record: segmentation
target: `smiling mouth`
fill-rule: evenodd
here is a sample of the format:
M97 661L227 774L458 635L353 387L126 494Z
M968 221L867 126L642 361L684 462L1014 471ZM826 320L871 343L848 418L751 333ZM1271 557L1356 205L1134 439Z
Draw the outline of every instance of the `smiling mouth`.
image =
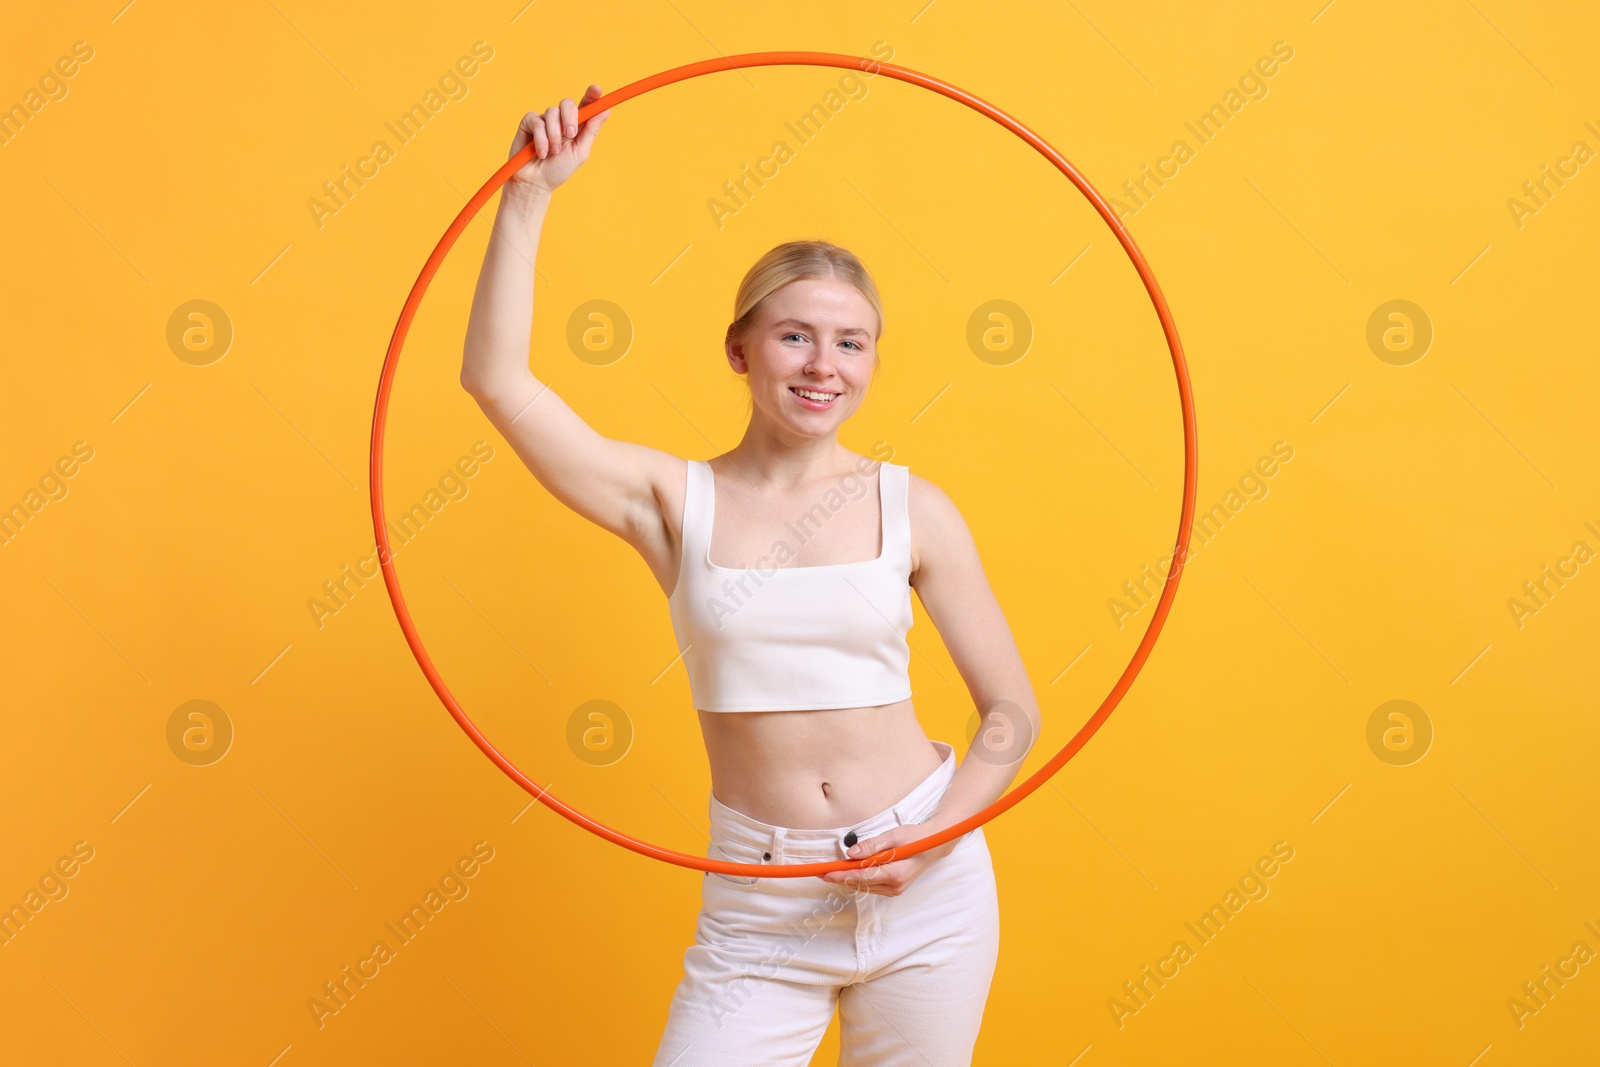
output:
M790 391L808 406L818 409L830 406L841 394L815 390L803 389L799 387L790 387Z

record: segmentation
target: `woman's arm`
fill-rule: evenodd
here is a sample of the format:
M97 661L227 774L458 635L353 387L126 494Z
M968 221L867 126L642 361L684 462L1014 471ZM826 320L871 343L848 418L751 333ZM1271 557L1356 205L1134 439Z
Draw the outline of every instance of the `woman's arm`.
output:
M640 535L660 531L659 489L675 472L681 477L682 460L651 448L609 439L595 431L529 369L528 356L534 306L534 264L542 228L555 189L585 161L608 109L588 119L579 130L576 116L580 105L569 98L541 113L531 112L521 121L509 154L514 155L532 141L536 156L505 183L475 291L464 344L460 383L544 487L563 503L596 524L636 544ZM602 95L599 85L590 85L581 102L585 105Z
M1042 729L1041 714L1012 632L985 575L975 542L961 513L942 489L914 475L913 511L921 530L919 561L913 583L982 716L977 733L935 815L922 825L919 837L961 821L998 800L1010 786Z
M476 398L496 402L532 378L527 359L534 307L534 267L541 230L552 199L551 191L530 187L528 182L508 181L503 188L481 270L477 281L463 349L461 385Z
M921 839L962 821L997 801L1011 785L1041 730L1041 714L1011 630L986 577L973 537L957 506L936 486L912 473L909 497L913 526L918 532L918 556L912 582L983 718L971 746L942 799L938 810L921 824L897 827L858 843L846 852L849 858L871 855L893 846ZM953 851L959 838L911 857L883 864L881 870L843 871L821 876L824 880L861 886L886 895L898 895L931 863Z

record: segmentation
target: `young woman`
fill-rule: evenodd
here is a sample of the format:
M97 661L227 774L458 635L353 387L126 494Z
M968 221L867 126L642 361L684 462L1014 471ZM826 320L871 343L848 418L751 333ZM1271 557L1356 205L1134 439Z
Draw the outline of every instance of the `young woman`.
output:
M1039 711L1017 649L960 512L940 489L899 465L855 455L838 444L838 429L862 403L877 367L884 314L874 282L853 254L823 241L791 241L764 254L740 284L724 344L728 364L749 383L752 417L738 445L706 462L600 436L529 371L535 249L553 191L587 159L607 110L577 125L578 104L569 99L522 120L510 151L535 144L535 158L506 182L473 302L460 381L540 482L560 501L638 549L665 592L706 744L712 779L710 856L751 863L810 863L866 856L959 822L997 800L1012 782L1039 727ZM934 849L886 864L812 878L703 877L703 908L655 1059L656 1065L807 1065L838 1007L843 1065L969 1065L997 957L999 900L982 827ZM914 712L908 674L914 587L983 716L973 746L958 768L952 745L927 738ZM582 104L602 95L590 85Z

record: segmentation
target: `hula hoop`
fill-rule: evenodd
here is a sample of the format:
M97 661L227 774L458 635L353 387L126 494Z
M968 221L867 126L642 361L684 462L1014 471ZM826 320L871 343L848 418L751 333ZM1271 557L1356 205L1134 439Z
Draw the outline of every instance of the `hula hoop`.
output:
M594 834L637 853L687 868L746 877L805 877L884 864L934 848L975 829L1017 804L1055 774L1096 732L1122 698L1145 663L1169 613L1186 557L1195 502L1197 464L1194 413L1188 372L1172 316L1152 272L1132 238L1103 199L1064 157L1033 132L989 103L928 75L880 61L832 53L783 51L741 54L691 63L635 81L578 109L579 124L594 114L663 86L711 73L749 67L791 65L838 67L879 73L939 93L989 117L1036 149L1074 183L1112 229L1140 276L1158 314L1175 369L1183 419L1185 454L1183 499L1176 547L1161 595L1146 630L1129 663L1103 703L1060 752L1024 782L980 812L928 836L860 858L808 864L761 865L716 860L662 848L606 826L563 803L523 773L480 732L459 705L430 659L406 606L392 560L383 505L382 456L389 396L402 346L425 291L451 247L478 211L515 171L534 157L532 142L501 166L468 201L430 254L401 311L383 364L374 413L369 463L371 511L384 583L406 640L429 683L462 730L509 777L547 807Z

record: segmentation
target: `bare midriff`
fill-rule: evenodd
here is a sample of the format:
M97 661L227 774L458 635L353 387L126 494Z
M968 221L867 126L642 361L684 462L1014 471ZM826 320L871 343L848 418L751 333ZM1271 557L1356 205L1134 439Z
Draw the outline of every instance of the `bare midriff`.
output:
M862 708L759 712L699 712L712 778L712 793L719 802L760 822L797 829L823 829L849 826L894 805L941 765L941 756L916 717L911 699L893 704Z

